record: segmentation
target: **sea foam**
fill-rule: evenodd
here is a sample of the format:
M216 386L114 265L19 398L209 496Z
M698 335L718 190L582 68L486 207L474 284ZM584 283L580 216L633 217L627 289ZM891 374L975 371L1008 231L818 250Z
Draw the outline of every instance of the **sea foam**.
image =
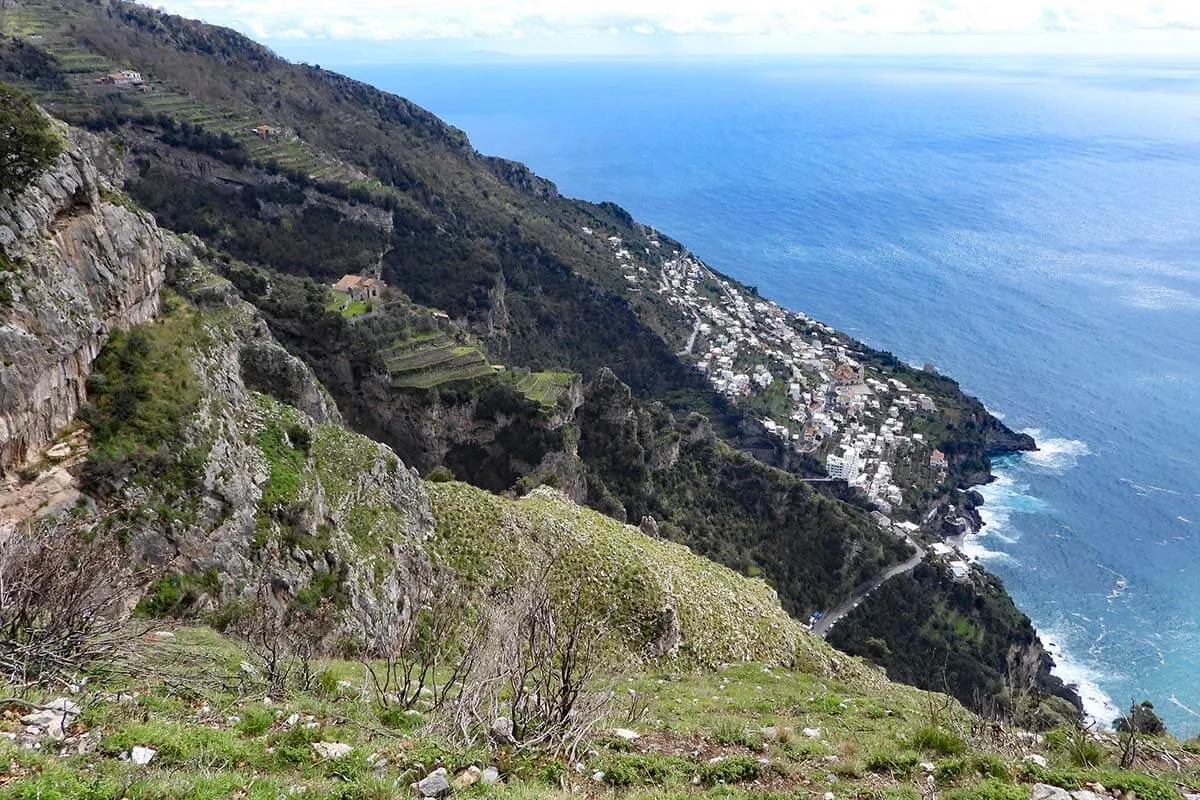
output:
M1062 472L1075 466L1080 458L1091 455L1091 450L1084 441L1064 438L1040 438L1041 431L1037 429L1027 429L1022 432L1032 435L1038 444L1038 450L1024 453L1021 457L1022 462L1036 468L1056 472Z
M1009 544L1020 540L1020 532L1012 523L1013 514L1038 514L1050 510L1049 503L1030 493L1030 486L1016 479L1023 469L1041 472L1062 473L1075 466L1080 458L1090 455L1092 451L1084 441L1054 437L1042 439L1040 429L1023 430L1038 442L1038 451L1023 453L1013 461L994 463L994 480L978 490L985 500L979 511L984 527L978 534L965 537L962 550L969 558L985 563L1002 561L1020 565L1009 553L988 549L983 541L990 537ZM1097 669L1075 658L1061 643L1064 637L1052 628L1039 631L1039 636L1055 662L1054 674L1076 690L1083 704L1087 722L1107 729L1121 712L1100 686L1106 676ZM1114 583L1109 594L1110 602L1122 596L1129 585L1125 577L1113 571Z
M1039 635L1055 663L1053 673L1067 684L1074 687L1082 702L1086 722L1101 728L1110 728L1114 720L1121 715L1121 711L1112 700L1110 696L1100 688L1099 683L1104 677L1098 670L1074 659L1063 647L1053 630L1039 631Z

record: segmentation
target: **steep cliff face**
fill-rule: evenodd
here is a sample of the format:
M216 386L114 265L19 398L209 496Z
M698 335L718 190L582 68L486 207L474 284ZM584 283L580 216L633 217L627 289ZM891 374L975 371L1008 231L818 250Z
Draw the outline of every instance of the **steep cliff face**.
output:
M553 475L555 484L579 503L586 495L572 424L582 398L582 382L575 378L553 409L546 410L501 379L443 386L431 391L396 391L380 379L358 384L356 397L349 401L348 410L357 426L390 445L408 463L427 473L440 465L448 467L457 477L492 491L506 491L528 476Z
M36 459L41 449L73 418L85 396L85 382L96 355L112 331L143 323L153 317L160 307L160 292L170 262L180 254L177 246L159 230L152 216L115 203L119 176L97 167L95 139L71 130L68 144L56 165L19 196L0 195L0 277L6 289L0 311L0 474Z
M1017 609L998 578L979 571L964 581L956 580L945 565L926 561L910 573L884 584L831 630L827 640L843 651L867 657L885 667L891 679L950 694L969 705L978 704L980 697L988 697L996 710L1038 730L1077 719L1082 704L1076 692L1051 673L1053 663L1027 617ZM930 674L930 663L935 665L936 673Z
M42 463L42 452L78 416L88 423L92 443L74 433L59 465L27 482L9 475L1 505L8 531L21 519L58 514L86 495L97 514L76 515L69 525L117 527L132 559L150 566L161 575L145 599L163 610L202 613L231 605L266 590L272 603L288 607L333 601L328 635L368 643L390 615L406 613L413 583L427 577L429 560L419 545L434 530L429 501L420 480L389 448L345 430L335 403L307 366L277 343L258 311L203 262L204 243L161 230L151 215L131 207L119 192L120 174L114 154L88 135L63 127L68 144L58 163L18 197L0 196L0 248L5 300L0 308L0 467L11 472ZM72 502L53 500L65 492ZM170 596L178 607L163 608Z

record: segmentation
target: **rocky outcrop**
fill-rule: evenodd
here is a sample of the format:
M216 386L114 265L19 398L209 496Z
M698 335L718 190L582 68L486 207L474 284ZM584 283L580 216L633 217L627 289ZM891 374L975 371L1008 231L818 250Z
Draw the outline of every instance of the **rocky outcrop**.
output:
M1038 449L1034 438L1028 434L1015 432L990 416L988 421L996 423L988 427L985 433L985 437L988 455L994 455L1026 451L1034 451Z
M392 447L403 460L425 474L439 466L448 467L457 478L493 491L508 491L524 478L535 480L553 475L553 484L579 502L585 497L585 488L571 427L582 398L582 382L574 379L553 408L547 409L526 397L510 383L500 380L446 383L433 390L394 390L382 375L338 393L351 426Z
M229 328L228 332L239 350L229 363L235 364L240 371L240 380L227 376L221 388L225 391L235 391L240 401L246 389L269 395L311 417L315 422L341 424L342 417L332 397L307 365L289 352L276 340L257 309L243 299L230 282L194 259L204 251L203 243L192 237L182 237L191 252L192 261L174 276L174 287L200 309L219 316Z
M192 441L205 452L200 485L187 487L189 513L146 519L129 534L130 551L138 559L173 575L212 575L190 612L212 610L269 586L270 601L284 605L327 597L336 607L327 635L371 645L396 613L406 613L415 585L429 578L429 561L420 546L434 529L429 500L416 472L407 468L388 447L343 429L339 412L309 369L275 342L255 308L242 301L228 283L200 263L182 267L174 285L195 307L201 333L187 353L201 388L202 402L190 425ZM130 508L156 506L158 485L133 482L118 502Z
M0 531L73 507L84 498L73 473L88 471L86 429L48 448L81 409L96 358L113 332L153 322L170 335L143 337L143 347L176 350L194 374L199 402L188 410L183 438L153 466L133 459L121 478L98 495L102 513L73 519L83 526L119 524L131 558L192 591L188 613L200 613L244 600L268 585L270 602L283 607L333 601L327 636L353 639L368 646L397 614L407 614L414 585L429 578L430 564L420 545L434 528L429 501L419 477L385 446L345 430L337 406L309 368L277 342L257 310L204 262L204 242L161 230L150 215L130 207L119 190L120 172L116 155L88 135L63 128L69 143L56 165L18 197L0 196L0 279L5 287L0 307L0 467L11 472L32 462L55 467L26 482L4 477L5 502L0 503ZM168 284L177 295L164 311L163 288ZM186 462L196 465L170 475L170 464ZM127 357L154 356L134 349Z
M552 199L560 196L554 183L534 173L525 165L519 162L492 156L483 156L482 160L491 172L506 183L523 193L541 199Z
M168 265L181 254L172 239L161 233L151 215L119 205L114 189L120 177L100 169L91 154L100 152L93 138L71 130L67 147L55 165L19 196L0 195L0 277L8 291L0 309L0 472L17 468L37 458L41 451L74 416L85 396L85 383L91 364L112 331L146 322L157 313Z

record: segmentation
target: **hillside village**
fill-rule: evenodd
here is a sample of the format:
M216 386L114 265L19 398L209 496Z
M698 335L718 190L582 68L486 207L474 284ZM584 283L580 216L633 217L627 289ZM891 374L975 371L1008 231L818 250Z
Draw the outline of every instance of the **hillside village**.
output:
M902 535L916 529L911 521L893 524L893 516L902 517L906 490L919 483L944 481L948 466L946 456L912 428L917 417L936 418L940 411L931 396L914 390L898 379L882 376L859 361L836 330L801 313L789 312L775 303L749 295L686 252L661 253L662 241L650 230L645 264L616 236L605 237L632 290L659 293L692 324L692 333L680 355L692 359L717 391L730 398L747 401L762 414L760 421L769 433L799 453L811 454L824 463L828 476L863 490L876 510L876 521ZM583 228L584 235L601 236L591 228Z

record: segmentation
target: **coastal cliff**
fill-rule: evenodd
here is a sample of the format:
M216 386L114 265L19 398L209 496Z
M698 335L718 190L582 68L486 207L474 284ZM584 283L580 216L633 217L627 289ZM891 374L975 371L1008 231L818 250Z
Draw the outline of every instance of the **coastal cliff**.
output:
M477 284L473 296L501 331L416 303L393 288L376 304L350 308L326 284L234 258L194 236L159 228L112 187L33 207L56 219L18 244L21 283L8 317L28 327L4 362L50 369L81 349L55 350L53 316L29 305L60 292L98 326L96 352L71 364L73 420L48 415L19 441L58 440L45 459L29 456L0 493L0 561L0 675L16 688L0 715L0 797L576 798L923 797L951 800L1194 800L1200 745L1166 738L1149 702L1132 709L1121 737L1081 727L1071 691L1043 678L1049 661L1032 628L993 576L915 554L858 486L826 493L793 440L734 398L705 392L703 380L645 379L678 339L660 318L575 275L549 308L591 297L660 342L631 365L629 353L585 374L555 367L578 347L576 366L596 356L596 339L562 345L556 320L520 331L536 297L557 287L504 280L505 299ZM951 383L896 364L870 373L872 353L825 329L841 367L895 388L896 417L917 434L900 454L923 463L932 443L948 462L922 467L938 514L908 526L928 538L978 520L969 475L994 447L1028 446ZM71 130L66 157L38 185L63 186L62 164L108 163L116 153ZM850 593L851 610L832 631L841 653L800 621L811 607ZM546 358L495 363L480 341L509 337ZM553 198L527 174L503 164L500 173L530 197ZM878 575L896 575L860 604L853 587ZM763 462L759 449L793 458L786 471ZM40 363L23 343L32 338L51 355ZM427 480L388 443L413 453Z
M60 412L44 425L21 423L42 445L74 406L97 439L82 472L103 499L147 491L148 509L184 508L139 524L137 540L152 561L175 564L201 610L226 603L237 580L212 585L202 576L221 561L240 576L261 560L254 543L282 541L289 558L287 586L324 581L367 552L347 548L323 559L331 531L363 521L291 501L297 460L308 468L304 429L344 420L357 434L391 447L400 462L439 480L451 475L513 498L545 485L774 586L788 611L800 619L845 601L857 587L910 558L899 524L917 524L959 489L989 478L988 453L1032 444L1009 430L951 380L901 363L801 314L790 312L692 257L683 244L637 221L617 205L567 199L522 166L485 158L456 130L408 102L317 67L287 63L242 36L127 3L59 2L24 5L21 24L41 36L0 52L0 74L36 92L50 112L96 133L120 155L129 199L153 212L163 228L197 236L176 272L206 269L221 312L176 280L184 306L130 339L108 336L111 355L102 376L83 384L81 357ZM171 426L150 426L151 440L134 439L106 407L106 385L188 373L196 376L177 385L184 400L216 374L235 417L210 409L216 427L259 442L234 446L204 425L189 428L193 407L161 409ZM191 324L215 338L238 379L168 340L145 374L123 375L120 359L174 331L189 340ZM387 291L361 310L338 306L329 284L358 273L380 276ZM108 65L135 65L147 79L142 90L96 82ZM253 407L259 396L302 412L296 438L265 423L290 412ZM130 481L153 474L180 480L164 495ZM1032 629L1015 617L995 635L1023 642ZM269 498L277 477L289 503L262 508L250 487ZM242 301L236 316L258 320L229 330L216 324ZM274 467L246 473L257 449ZM100 74L67 72L82 55ZM208 461L224 445L236 456L216 467ZM216 530L221 556L205 555L206 538ZM963 663L983 662L990 654L968 647ZM924 586L936 608L946 586ZM305 491L328 491L320 479L304 480ZM236 483L205 483L232 470Z

